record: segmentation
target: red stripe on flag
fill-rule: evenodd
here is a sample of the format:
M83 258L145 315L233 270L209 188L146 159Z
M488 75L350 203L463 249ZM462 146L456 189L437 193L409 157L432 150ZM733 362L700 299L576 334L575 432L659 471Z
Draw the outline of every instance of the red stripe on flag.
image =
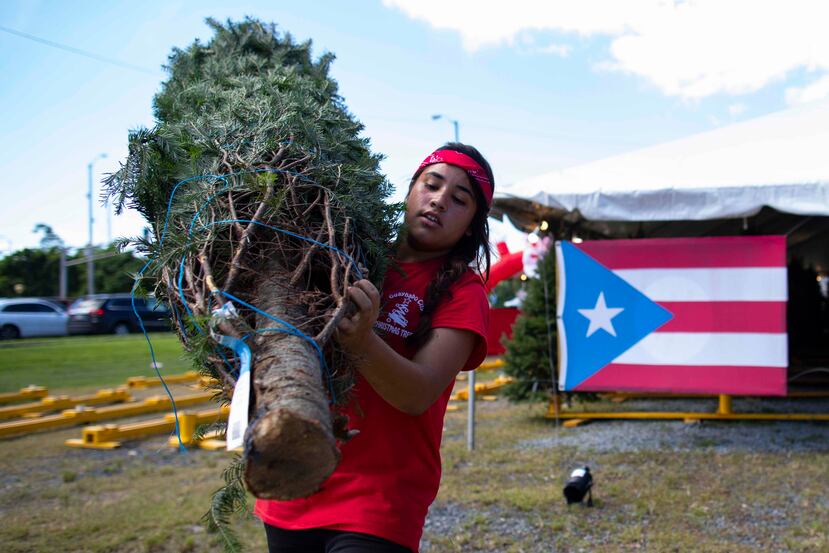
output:
M737 366L706 366L609 364L576 387L574 391L639 391L648 392L657 391L671 393L710 393L714 390L721 394L744 395L786 396L787 367Z
M720 237L586 241L575 246L611 270L624 269L694 268L774 267L786 267L785 250L786 236L751 236L749 237Z
M696 332L715 333L719 332L748 333L786 333L786 302L745 302L659 302L659 304L673 314L673 318L655 331L658 332Z

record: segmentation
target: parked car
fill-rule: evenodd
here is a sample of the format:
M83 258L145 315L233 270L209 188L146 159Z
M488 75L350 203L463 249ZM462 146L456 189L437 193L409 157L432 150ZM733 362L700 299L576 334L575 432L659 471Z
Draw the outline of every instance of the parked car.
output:
M111 333L121 335L133 332L140 332L141 328L133 308L131 294L101 294L82 297L75 301L68 310L69 317L68 328L69 334ZM171 326L170 311L166 306L152 298L134 297L135 307L146 330L169 330Z
M36 298L17 298L15 299L0 299L0 339L12 339L24 337L45 336L59 336L67 334L67 327L68 315L63 307L50 301Z

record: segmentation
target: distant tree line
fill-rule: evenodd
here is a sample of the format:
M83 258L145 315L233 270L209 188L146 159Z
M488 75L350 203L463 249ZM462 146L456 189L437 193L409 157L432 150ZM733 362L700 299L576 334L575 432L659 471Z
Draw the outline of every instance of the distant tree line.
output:
M62 241L47 225L38 225L35 230L44 234L39 247L18 250L0 260L0 297L59 297L60 261ZM114 255L94 261L95 287L96 293L107 293L126 292L132 289L134 275L141 269L145 261L129 252L118 253L117 245L113 244L105 247L95 247L93 253L97 256L109 253ZM86 264L80 264L67 267L67 296L73 298L86 294ZM67 251L66 262L85 258L85 249Z

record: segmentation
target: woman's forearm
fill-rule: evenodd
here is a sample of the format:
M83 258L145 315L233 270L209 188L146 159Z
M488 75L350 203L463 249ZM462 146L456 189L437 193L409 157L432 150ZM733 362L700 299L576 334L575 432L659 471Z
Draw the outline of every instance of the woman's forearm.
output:
M429 408L445 389L463 366L472 350L476 338L471 332L452 329L436 329L427 344L421 348L411 361L397 353L377 335L373 333L364 341L359 352L355 352L358 358L358 369L379 395L396 408L410 415L419 415Z
M337 338L341 346L356 359L358 369L381 397L393 406L409 415L419 415L431 406L466 363L478 339L477 335L471 331L452 328L437 328L432 330L426 343L417 352L411 360L399 354L375 333L374 327L379 311L380 293L368 280L360 280L349 288L349 296L356 308L355 313L339 321Z

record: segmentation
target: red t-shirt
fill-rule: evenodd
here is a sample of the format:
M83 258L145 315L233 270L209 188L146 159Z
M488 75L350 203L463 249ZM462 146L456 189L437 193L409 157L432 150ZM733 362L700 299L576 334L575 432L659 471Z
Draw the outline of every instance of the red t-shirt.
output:
M341 445L342 458L336 469L318 492L307 498L288 501L256 500L255 513L267 524L290 530L320 528L359 532L381 537L417 551L428 508L437 494L441 473L440 447L445 411L453 386L452 382L437 400L420 416L412 416L401 412L381 398L359 373L352 400L346 411L349 418L349 427L361 431L350 442ZM400 263L403 275L393 268L389 269L383 288L380 315L375 326L388 344L399 354L411 359L417 351L403 342L417 327L426 290L443 259L439 258L418 263ZM451 287L452 299L444 298L435 311L431 326L470 330L481 337L463 369L468 371L478 366L486 355L489 308L483 284L479 276L470 270Z

